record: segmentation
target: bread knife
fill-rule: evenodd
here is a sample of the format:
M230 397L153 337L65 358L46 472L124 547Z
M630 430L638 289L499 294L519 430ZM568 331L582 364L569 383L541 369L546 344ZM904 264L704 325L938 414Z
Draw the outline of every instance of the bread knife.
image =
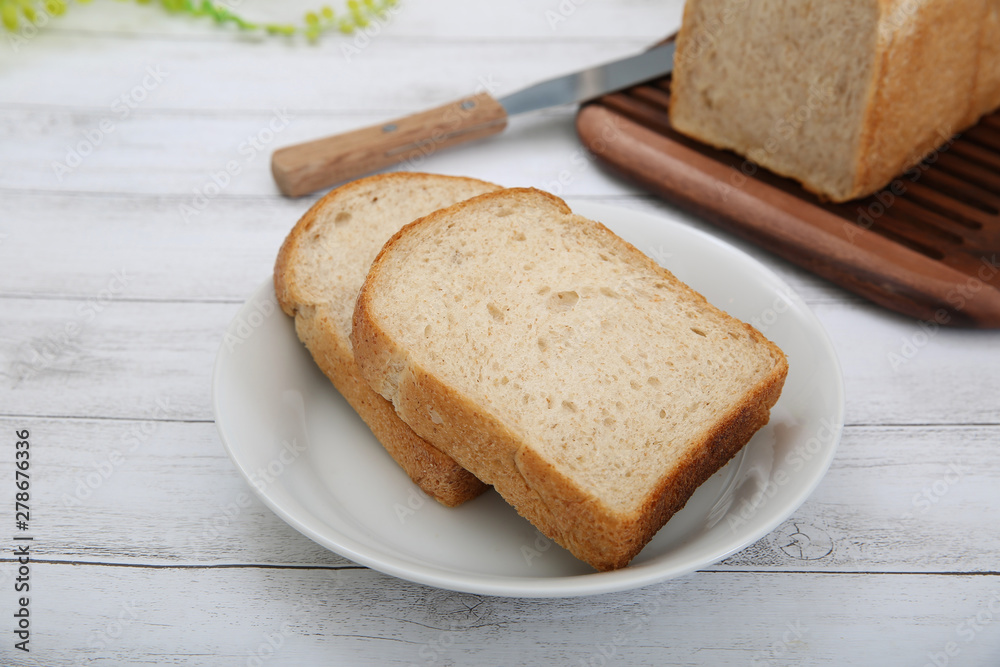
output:
M416 163L440 149L499 133L506 127L508 117L555 106L579 103L668 74L673 70L674 45L672 41L638 55L545 81L497 99L485 91L439 107L369 127L279 149L272 156L272 173L281 192L290 196L300 196L400 162Z

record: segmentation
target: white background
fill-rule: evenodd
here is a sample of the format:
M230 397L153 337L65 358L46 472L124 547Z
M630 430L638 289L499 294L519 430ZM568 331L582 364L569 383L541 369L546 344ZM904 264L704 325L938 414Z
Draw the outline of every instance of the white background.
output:
M209 374L225 325L270 270L282 238L316 197L290 200L278 195L267 168L271 149L448 102L488 82L501 95L540 79L636 52L677 29L680 1L407 1L370 41L334 36L317 45L238 35L201 21L167 17L160 9L94 0L16 46L0 33L0 537L0 663L19 665L95 664L650 665L992 665L1000 664L1000 350L997 332L926 330L770 256L578 160L572 108L515 120L505 135L430 158L422 167L672 216L725 238L774 268L805 297L834 340L846 376L847 426L836 459L819 489L778 531L724 562L690 576L630 592L567 601L492 598L431 589L361 568L303 538L257 502L226 457L212 422ZM32 431L31 654L13 651L13 431ZM242 171L195 216L181 213L232 159ZM293 117L261 154L239 149L278 113ZM243 3L246 14L297 17L299 3ZM53 167L85 140L96 146L69 172ZM144 85L143 100L122 119L115 101Z

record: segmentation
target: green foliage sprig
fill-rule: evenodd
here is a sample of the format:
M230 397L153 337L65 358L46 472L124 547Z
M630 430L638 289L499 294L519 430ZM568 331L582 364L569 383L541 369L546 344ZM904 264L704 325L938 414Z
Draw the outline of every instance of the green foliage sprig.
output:
M133 0L138 4L160 4L168 13L210 18L220 25L231 24L243 31L261 31L274 35L289 35L302 34L312 41L317 40L323 33L335 30L345 34L351 34L366 27L374 20L385 15L390 8L397 4L397 0L348 0L345 9L336 14L330 6L323 6L320 10L307 12L301 25L282 23L258 23L246 20L225 5L211 0ZM66 12L71 0L0 0L0 18L7 31L17 31L23 19L35 26L46 23L48 18L60 16ZM75 0L80 4L89 4L91 0ZM130 0L118 0L125 3Z

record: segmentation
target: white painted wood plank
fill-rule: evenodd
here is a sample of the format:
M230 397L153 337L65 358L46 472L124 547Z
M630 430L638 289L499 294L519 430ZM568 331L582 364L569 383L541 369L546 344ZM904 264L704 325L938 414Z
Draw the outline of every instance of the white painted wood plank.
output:
M411 112L473 93L478 86L488 86L503 95L540 80L637 53L651 44L648 38L627 36L605 41L581 40L562 41L548 40L501 42L486 40L439 41L427 40L377 40L358 57L346 57L336 39L313 46L290 46L277 39L258 43L174 40L97 40L76 34L52 33L37 37L38 47L10 54L3 77L6 105L41 105L106 111L124 94L141 109L200 110L274 109L335 111L378 110ZM132 94L136 85L146 89Z
M116 115L69 109L0 109L0 142L8 168L0 176L0 189L19 191L170 194L179 200L170 207L180 219L180 203L199 209L195 191L210 200L236 196L279 196L270 172L270 154L278 147L355 129L400 115L390 111L337 114L290 111L277 114L269 110L228 114L146 112L141 110L119 123ZM637 187L604 174L583 149L574 131L573 109L567 109L514 119L506 133L406 163L398 168L473 176L511 186L535 186L563 195L624 195L642 193Z
M776 531L719 565L759 569L764 566L792 569L818 569L829 571L1000 572L1000 533L985 527L1000 525L1000 472L993 460L999 457L1000 427L847 427L837 455L821 485L798 511Z
M841 362L845 383L848 422L876 424L895 423L1000 423L1000 342L996 331L935 327L887 311L873 304L862 302L854 305L817 304L814 310L833 341Z
M211 420L211 369L226 325L239 308L234 304L158 303L129 302L115 298L114 279L109 272L106 295L97 294L92 301L2 299L5 320L0 336L0 372L4 373L0 387L0 404L6 414L34 414L64 416L147 417L158 399L169 402L166 418Z
M649 665L921 665L950 649L952 664L988 665L1000 658L1000 582L996 576L830 575L727 573L700 574L630 592L570 600L519 600L450 593L403 582L367 570L157 569L36 564L32 570L32 660L5 650L7 665L129 664L270 665L454 665L458 664Z
M632 0L617 2L510 0L502 4L481 0L436 0L432 3L408 2L403 0L386 26L375 36L379 39L402 39L406 38L471 40L476 39L606 39L610 36L658 39L679 26L683 0ZM50 24L49 28L58 32L71 32L99 39L121 39L138 36L148 39L193 39L227 41L243 41L251 38L229 30L219 30L210 21L171 17L156 8L98 3L90 7L78 10L74 8L63 18ZM242 0L230 3L248 20L286 22L299 20L306 11L315 10L324 3L313 0L284 0L280 4L264 0ZM338 12L346 4L334 0L328 4ZM348 44L354 40L334 36Z
M338 565L349 562L298 534L258 501L226 455L212 424L153 421L20 419L0 419L0 433L28 427L36 453L32 464L35 549L39 557L52 560L113 563ZM850 427L829 473L813 496L776 531L713 569L809 570L823 572L997 572L1000 532L983 529L1000 523L1000 427ZM384 499L387 506L406 503L413 485L398 471L398 494ZM735 526L749 509L736 506L725 520ZM0 474L4 480L13 475L11 462L0 459ZM168 411L169 403L150 409L150 418Z
M0 230L8 235L0 243L0 262L6 269L0 277L0 295L92 298L106 288L114 270L124 270L130 279L121 296L130 299L219 300L242 302L268 274L284 236L316 198L300 199L244 197L220 197L186 222L177 209L184 199L167 196L46 195L39 193L6 194L0 216ZM610 198L590 196L585 199L644 211L699 228L726 239L773 268L809 303L856 301L854 296L650 196Z
M188 224L177 213L178 199L166 197L9 195L4 198L4 209L0 214L0 228L8 235L0 244L0 262L6 268L0 278L0 293L11 295L92 299L108 288L115 271L125 271L128 281L116 296L127 299L222 300L240 303L269 275L283 238L313 201L279 198L230 198L216 201ZM49 239L59 240L46 246Z
M97 420L0 420L3 434L26 428L30 430L34 551L39 559L115 563L189 563L240 564L245 563L343 565L351 563L297 533L257 499L224 451L214 424L155 421L171 407L164 399L149 408L149 421ZM0 462L3 480L13 479L12 456Z
M87 300L0 298L5 322L0 334L0 401L5 414L142 418L158 396L170 399L169 419L210 419L210 373L226 326L239 307L233 303L165 303L128 301L128 286L115 293L114 266L107 269L104 296L100 291ZM1000 358L994 331L942 329L921 338L923 330L911 320L894 316L877 307L856 303L819 303L813 309L830 334L842 364L845 378L848 424L1000 424L997 398L1000 394ZM893 367L894 355L911 357ZM765 313L759 324L767 334Z
M0 145L10 163L0 178L0 187L43 189L189 193L210 183L210 177L235 159L243 172L225 188L226 194L276 193L266 165L270 150L278 146L339 132L448 101L488 82L500 94L547 76L576 69L585 61L597 62L637 50L633 42L596 45L592 41L521 43L469 42L437 44L402 42L365 50L366 59L346 62L336 45L293 48L283 44L124 41L94 48L94 39L74 34L41 35L26 51L13 55L18 64L5 75L5 105L0 105ZM516 123L505 141L485 142L442 159L430 159L421 167L506 181L518 173L517 185L558 186L560 172L579 170L570 111ZM266 143L267 157L252 150L245 139L267 131L277 107L294 116L276 138ZM399 72L399 62L414 62L415 46L419 52L421 79L387 86ZM591 174L572 174L574 182L565 192L597 194ZM165 73L162 83L146 75L150 64ZM461 13L444 8L445 25ZM637 16L637 6L618 9L625 16ZM192 113L192 107L212 110L209 115ZM67 164L69 171L53 170L54 163ZM73 68L58 67L57 62L74 62ZM129 97L129 108L122 105L122 95ZM210 71L203 67L206 60L214 62ZM245 84L251 71L255 85ZM525 162L525 149L535 157ZM149 81L149 90L135 89Z

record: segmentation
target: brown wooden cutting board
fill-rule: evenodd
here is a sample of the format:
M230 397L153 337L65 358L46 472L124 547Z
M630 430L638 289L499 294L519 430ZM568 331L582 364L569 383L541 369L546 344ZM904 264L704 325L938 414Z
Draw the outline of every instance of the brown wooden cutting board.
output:
M656 194L847 289L895 311L940 325L1000 328L1000 111L983 119L976 126L946 141L920 164L902 174L878 194L843 204L824 203L793 181L778 176L730 152L716 150L679 134L671 128L668 116L670 77L603 97L581 108L577 117L577 131L584 144L606 167Z

